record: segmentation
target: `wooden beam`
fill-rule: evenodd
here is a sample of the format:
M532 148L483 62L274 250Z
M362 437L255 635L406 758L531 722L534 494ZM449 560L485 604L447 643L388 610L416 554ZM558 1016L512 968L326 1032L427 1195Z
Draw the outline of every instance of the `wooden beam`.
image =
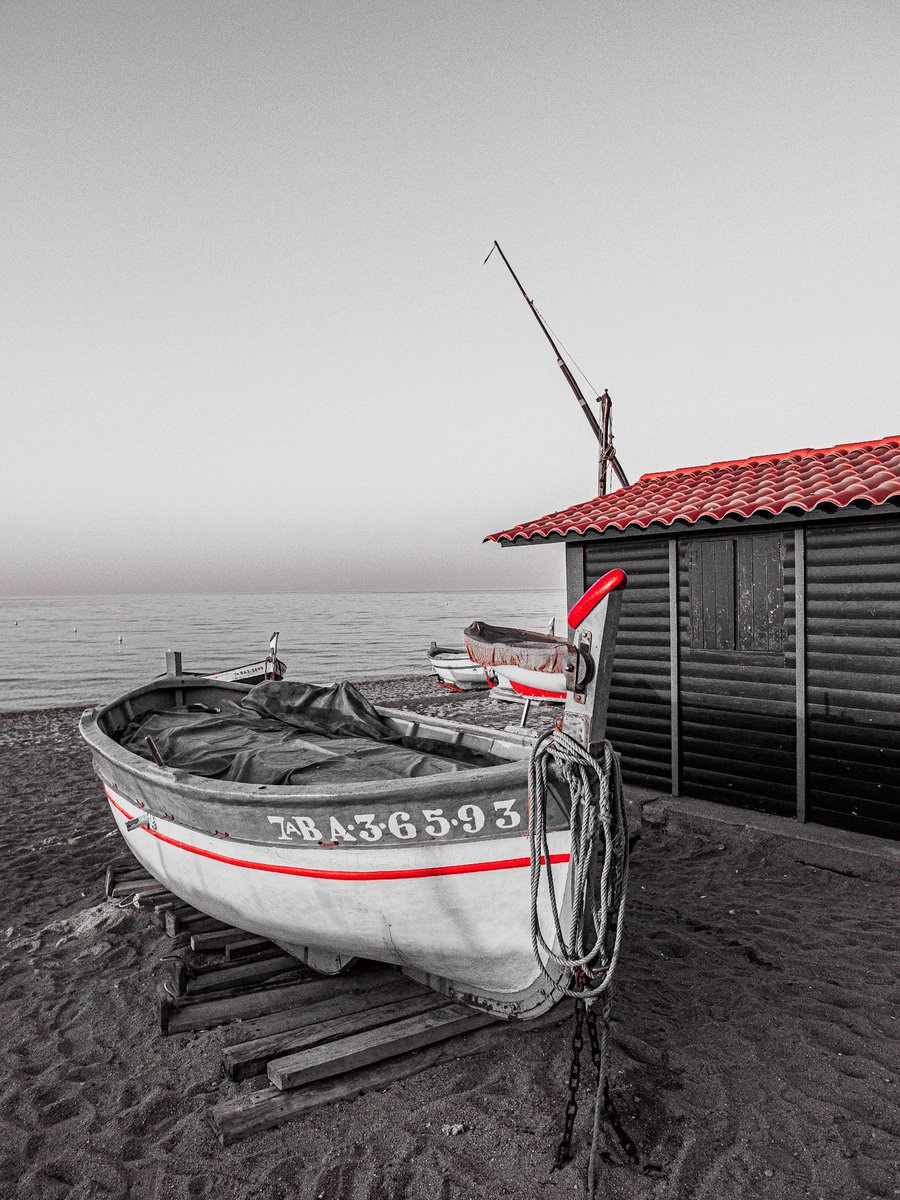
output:
M367 1005L375 1005L387 1000L397 999L421 993L426 987L403 975L394 968L376 972L368 972L361 980L361 985L357 990L328 996L304 1005L244 1020L231 1031L226 1031L226 1037L231 1036L230 1045L236 1045L352 1012Z
M301 1004L311 1003L336 995L360 990L396 977L395 969L386 968L349 975L336 976L273 987L265 990L206 1000L180 1000L174 997L161 986L157 993L161 1033L168 1034L206 1029L240 1020L259 1017Z
M233 942L243 940L247 936L245 932L234 927L230 926L225 929L205 933L199 932L191 934L190 942L191 950L196 953L205 953L218 950L224 950Z
M680 796L681 762L680 729L680 669L679 646L678 579L678 540L670 537L668 544L669 634L670 686L671 784L671 795Z
M132 903L138 908L155 910L160 905L177 899L168 889L160 890L146 890L142 888L134 892Z
M184 902L177 899L160 898L160 903L153 905L153 919L165 932L167 913L173 911L178 912L191 907Z
M223 931L232 927L189 906L182 909L174 908L168 911L165 918L165 929L168 936L173 937L182 932L195 933L219 931Z
M309 1020L309 1012L297 1011L296 1018L299 1023L293 1028L225 1048L222 1057L225 1073L230 1079L239 1080L266 1073L267 1064L272 1060L316 1046L445 1006L446 998L421 985L416 993L410 994L408 987L387 989L372 1003L372 993L351 995L311 1007L331 1008L332 1016L318 1020ZM341 1000L346 1011L338 1013L333 1010Z
M116 877L111 889L107 894L111 898L119 899L131 895L139 891L148 895L154 892L158 893L170 891L167 887L145 873L140 875L124 878Z
M136 860L132 859L129 863L111 863L107 865L105 877L105 893L107 897L111 896L115 885L123 880L142 879L149 879L148 871Z
M255 1133L275 1127L308 1111L333 1102L350 1099L371 1090L384 1088L397 1081L460 1058L496 1049L505 1041L526 1038L561 1022L571 1015L571 1006L564 1003L535 1020L511 1023L495 1023L467 1034L299 1089L284 1091L271 1086L254 1090L219 1104L207 1111L207 1118L221 1145L227 1146Z
M794 606L795 610L796 718L796 815L798 821L805 822L807 818L807 679L806 656L806 562L805 529L798 526L794 531L794 573L795 585Z
M262 953L277 952L281 949L264 937L251 936L243 939L230 942L225 947L225 960L228 962L248 956Z
M186 988L188 995L198 996L239 986L254 985L284 974L301 972L308 977L310 971L293 956L284 953L277 957L224 967L189 976Z
M446 1004L439 1008L380 1027L269 1061L267 1072L270 1081L281 1090L293 1089L333 1075L345 1073L406 1052L474 1030L497 1020L493 1015L458 1004Z
M567 601L567 611L569 611L586 590L585 549L583 545L575 545L567 544L565 548L565 558ZM567 636L566 631L561 631L560 636Z

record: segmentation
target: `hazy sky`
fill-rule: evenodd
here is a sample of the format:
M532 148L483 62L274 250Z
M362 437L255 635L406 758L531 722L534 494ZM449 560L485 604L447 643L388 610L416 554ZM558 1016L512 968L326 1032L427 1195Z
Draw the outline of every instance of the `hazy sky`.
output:
M548 585L562 579L562 549L482 546L482 535L585 499L594 491L596 444L535 323L497 256L481 266L495 236L548 320L597 388L612 392L619 457L632 479L644 471L897 433L900 362L900 6L895 2L605 2L307 3L7 1L0 9L2 285L0 289L0 589L8 593L207 589L294 590Z

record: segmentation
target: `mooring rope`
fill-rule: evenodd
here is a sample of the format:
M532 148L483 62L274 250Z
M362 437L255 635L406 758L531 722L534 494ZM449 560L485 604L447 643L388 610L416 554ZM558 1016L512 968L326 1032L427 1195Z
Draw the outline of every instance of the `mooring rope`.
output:
M556 985L561 977L561 990L587 1009L590 1029L593 1022L592 1005L599 1001L600 1014L599 1047L594 1047L598 1075L588 1179L589 1195L594 1196L601 1116L611 1109L608 1085L608 1052L611 985L619 955L623 933L628 871L628 837L619 759L608 741L603 744L602 758L593 756L568 734L554 728L543 735L534 746L529 764L531 899L531 933L535 957L544 975ZM552 763L558 778L569 790L571 909L567 935L563 932L560 906L553 880L546 811L551 787L547 776ZM548 941L540 924L539 895L544 869L555 936ZM571 1138L572 1116L567 1121L566 1137ZM550 962L562 970L551 973ZM565 1161L562 1145L558 1161Z

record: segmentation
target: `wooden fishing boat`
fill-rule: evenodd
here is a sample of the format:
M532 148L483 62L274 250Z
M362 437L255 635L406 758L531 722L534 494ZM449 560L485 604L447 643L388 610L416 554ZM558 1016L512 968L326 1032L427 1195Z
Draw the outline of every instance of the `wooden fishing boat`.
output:
M267 658L243 666L217 671L197 673L206 678L223 682L239 682L251 686L268 680L279 681L285 677L287 669L283 660Z
M495 626L477 620L465 629L464 635L468 656L473 662L482 666L496 698L522 703L532 701L563 704L566 700L565 661L568 644L564 638L523 629Z
M117 826L136 859L175 894L214 917L270 939L319 970L336 971L355 956L387 962L452 997L506 1017L535 1017L557 1001L562 983L554 966L536 960L531 933L527 773L534 734L489 729L367 706L346 684L323 690L312 685L265 683L256 688L172 673L84 713L80 725ZM570 612L574 643L569 648L564 729L589 748L603 737L614 638L625 576L616 570L594 585ZM568 904L570 847L567 792L551 780L552 807L537 906L546 923L549 911L548 873L558 897ZM261 767L249 755L223 750L221 741L237 722L254 745L269 739ZM304 711L287 703L305 687L309 693ZM201 758L212 774L178 765ZM392 755L401 765L392 777L381 768ZM346 732L361 725L372 733L368 741ZM229 771L221 771L221 754L232 754ZM201 731L199 748L190 741L191 731Z
M270 640L270 650L266 658L252 663L219 671L197 672L196 674L224 682L237 682L252 685L269 680L281 681L287 672L286 664L276 656L279 633L275 632Z
M478 664L473 662L465 649L443 647L432 642L428 657L431 667L431 673L440 685L456 691L466 691L488 688L489 684L484 668Z

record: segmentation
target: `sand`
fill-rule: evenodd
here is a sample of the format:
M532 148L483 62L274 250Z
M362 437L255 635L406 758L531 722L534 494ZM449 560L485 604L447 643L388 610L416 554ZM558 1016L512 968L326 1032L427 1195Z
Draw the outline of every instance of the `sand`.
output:
M290 1124L222 1150L202 1116L209 1106L239 1090L220 1073L221 1030L163 1039L156 1030L153 999L161 959L172 946L145 915L103 900L104 865L122 852L78 732L75 709L0 715L0 907L5 914L0 930L0 1196L25 1198L90 1197L367 1200L582 1196L589 1134L587 1094L576 1124L576 1160L558 1173L551 1170L563 1110L570 1041L569 1025L539 1035L517 1034L497 1052L455 1062L377 1093L316 1111ZM643 1165L626 1165L612 1140L599 1192L608 1200L898 1197L900 1007L897 1003L897 886L886 867L823 869L806 864L795 842L750 831L687 828L675 832L644 828L633 857L627 932L614 1000L613 1092ZM418 703L450 712L423 684ZM441 1132L449 1124L464 1126L456 1136ZM387 685L370 693L388 699Z

